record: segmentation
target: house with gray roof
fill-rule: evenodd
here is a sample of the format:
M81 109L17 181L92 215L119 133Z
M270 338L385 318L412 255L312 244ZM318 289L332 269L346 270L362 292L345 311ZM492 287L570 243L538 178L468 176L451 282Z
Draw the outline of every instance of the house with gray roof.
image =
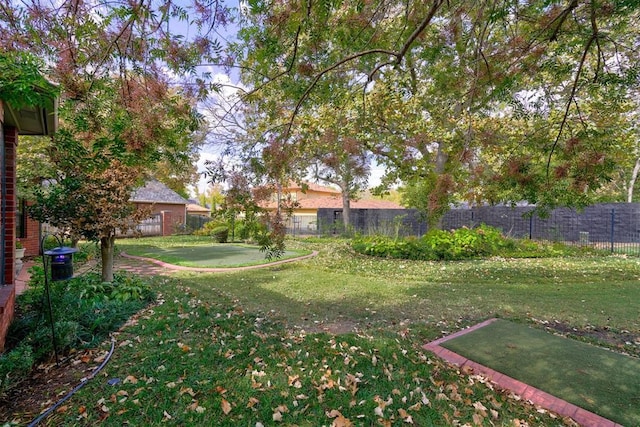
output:
M149 180L141 187L134 191L130 200L139 207L144 208L150 208L153 216L147 221L138 227L142 234L147 235L162 235L164 236L174 234L185 227L188 201L177 193L162 183L156 180Z

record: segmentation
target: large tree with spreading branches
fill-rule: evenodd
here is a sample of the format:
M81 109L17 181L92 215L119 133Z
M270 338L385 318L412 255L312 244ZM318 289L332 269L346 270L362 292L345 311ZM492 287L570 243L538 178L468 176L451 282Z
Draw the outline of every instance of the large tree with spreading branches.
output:
M116 230L129 228L135 219L129 198L134 188L141 184L147 174L160 170L168 176L176 176L169 171L190 170L197 140L193 135L201 122L194 103L215 87L208 82L207 74L198 73L198 65L222 62L221 47L215 37L215 30L227 22L229 12L219 1L196 1L185 7L172 1L130 0L101 1L68 0L62 1L28 1L8 1L0 5L0 52L30 52L42 59L41 67L51 81L60 86L60 130L54 137L50 153L52 172L43 178L48 184L35 191L37 205L32 210L36 217L100 242L102 250L102 279L109 282L112 278L113 246Z
M629 130L622 126L630 104L630 88L637 86L640 67L639 16L640 4L636 1L563 0L547 1L450 1L340 0L327 2L256 0L247 2L237 53L242 58L243 82L254 90L247 99L260 101L260 94L278 93L280 103L291 107L278 117L269 116L271 127L281 129L280 145L287 151L298 152L301 140L289 137L298 130L303 116L316 114L320 105L333 106L338 99L361 98L361 117L366 117L363 133L357 140L388 166L389 181L402 180L409 188L409 201L437 217L455 200L502 202L528 200L542 207L585 205L595 190L608 181L626 147L621 142Z

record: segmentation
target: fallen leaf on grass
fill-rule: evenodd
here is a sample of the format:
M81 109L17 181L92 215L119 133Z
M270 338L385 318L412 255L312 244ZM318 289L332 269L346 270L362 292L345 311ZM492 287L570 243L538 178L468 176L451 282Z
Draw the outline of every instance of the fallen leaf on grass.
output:
M259 400L254 397L250 397L248 402L247 404L247 408L252 408L257 404L259 403Z
M125 384L131 383L132 384L138 384L138 379L132 375L127 375L127 376L122 383Z
M407 411L402 408L398 409L398 411L399 415L405 423L412 424L414 424L413 419L411 415L407 413Z
M276 409L276 411L283 413L288 413L289 411L288 407L284 405L279 405Z
M277 421L278 422L282 421L282 414L284 413L288 413L289 411L288 407L284 405L279 405L274 411L273 415L272 416L273 421Z
M483 418L486 417L487 417L487 408L480 402L478 401L474 403L473 406Z
M289 376L288 379L288 385L295 388L302 388L302 385L299 379L299 376L297 375L293 376Z
M63 405L56 409L56 413L66 413L68 411L69 407L67 405Z
M227 415L231 412L232 408L230 403L225 399L222 399L221 404L221 408L224 414Z
M196 396L195 395L195 393L192 388L188 387L182 387L179 392L180 395L188 394L192 397Z
M101 363L105 360L106 356L108 353L106 352L101 355L95 358L94 361L96 363Z
M347 418L346 418L342 415L340 411L339 411L335 409L331 411L326 413L327 417L332 418L334 419L331 426L334 427L352 427L353 423Z
M198 400L193 400L192 403L186 408L190 411L194 411L198 413L202 413L207 409L199 405Z
M473 416L473 420L475 425L482 425L483 423L484 418L481 414L477 413L474 413Z

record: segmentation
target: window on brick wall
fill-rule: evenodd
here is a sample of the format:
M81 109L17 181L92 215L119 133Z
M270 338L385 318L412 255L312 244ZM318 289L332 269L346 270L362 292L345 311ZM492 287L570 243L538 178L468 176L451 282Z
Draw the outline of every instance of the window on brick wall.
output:
M27 215L26 202L24 199L20 199L17 204L16 221L16 238L27 238L26 222L27 224Z

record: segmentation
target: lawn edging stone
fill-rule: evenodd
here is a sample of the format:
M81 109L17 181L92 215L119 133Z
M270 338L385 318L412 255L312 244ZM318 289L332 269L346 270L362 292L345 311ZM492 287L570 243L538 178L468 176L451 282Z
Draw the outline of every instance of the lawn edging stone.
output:
M308 259L316 256L320 253L318 251L314 251L310 254L309 254L293 258L271 262L270 263L236 267L188 267L171 264L152 258L133 255L130 255L125 252L119 254L125 258L150 262L160 266L169 270L180 271L205 272L220 272L220 273L264 268L283 264Z

